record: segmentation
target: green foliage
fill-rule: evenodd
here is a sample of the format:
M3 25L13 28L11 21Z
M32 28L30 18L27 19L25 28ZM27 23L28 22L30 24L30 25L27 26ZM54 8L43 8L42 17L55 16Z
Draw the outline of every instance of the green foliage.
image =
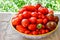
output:
M0 12L16 12L21 8L23 8L21 7L27 4L30 5L28 4L34 5L38 3L39 3L46 7L50 9L52 9L56 11L60 11L60 1L58 0L0 0Z

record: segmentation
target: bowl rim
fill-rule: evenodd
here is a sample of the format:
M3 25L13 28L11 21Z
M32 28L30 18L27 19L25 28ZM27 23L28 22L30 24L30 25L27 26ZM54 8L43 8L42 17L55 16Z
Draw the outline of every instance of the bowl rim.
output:
M43 34L35 35L27 34L20 32L14 28L11 21L13 17L11 17L10 24L12 28L20 34L23 34L29 36L41 36L48 35L52 33L58 29L58 24L55 29L47 33Z

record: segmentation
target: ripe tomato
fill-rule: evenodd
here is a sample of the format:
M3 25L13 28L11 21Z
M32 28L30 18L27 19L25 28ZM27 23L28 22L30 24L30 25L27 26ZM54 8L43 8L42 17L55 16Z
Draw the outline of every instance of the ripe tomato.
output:
M29 30L36 30L36 25L34 24L30 24L28 27Z
M46 28L45 25L42 25L42 28L45 29Z
M44 15L42 15L42 19L46 18L46 16Z
M46 24L48 21L48 19L46 18L43 19L43 24Z
M23 7L27 9L25 10L31 11L35 11L36 10L35 6L30 5L28 6Z
M37 20L36 17L32 17L28 19L30 20L29 21L32 23L36 23Z
M32 12L31 15L32 17L36 17L36 19L38 15L37 12Z
M48 33L49 31L50 30L46 29L45 32Z
M19 14L24 13L22 12L26 11L26 8L23 8L19 10L18 13Z
M29 20L27 19L22 19L21 23L23 27L27 27L29 24Z
M43 19L37 19L37 24L42 23L43 23Z
M17 25L16 28L19 32L25 32L26 28L25 28L21 25Z
M26 29L25 34L29 34L30 32L31 31L27 30Z
M37 10L40 6L41 8L41 4L37 4L35 7L36 7Z
M49 10L49 14L53 14L54 13L53 10Z
M37 35L39 33L36 31L32 31L33 36L34 35Z
M44 7L45 8L41 7L40 7L39 6L38 11L44 14L47 14L48 13L48 9Z
M18 14L15 14L12 19L14 19L18 17Z
M40 34L45 34L45 30L43 29L41 29L39 33Z
M24 11L23 14L24 19L25 18L29 18L31 13L32 12Z
M12 19L12 25L16 26L16 25L20 24L20 22L19 18L16 18Z
M23 19L23 15L21 14L19 14L18 17L21 21Z

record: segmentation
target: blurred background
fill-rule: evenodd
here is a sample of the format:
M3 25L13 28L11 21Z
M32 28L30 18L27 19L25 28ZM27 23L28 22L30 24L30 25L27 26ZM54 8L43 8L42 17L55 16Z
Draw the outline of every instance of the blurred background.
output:
M27 5L25 4L30 4L35 5L35 4L39 3L46 7L50 9L53 9L55 11L60 11L60 0L0 0L0 12L19 12L17 11L23 7L21 6Z

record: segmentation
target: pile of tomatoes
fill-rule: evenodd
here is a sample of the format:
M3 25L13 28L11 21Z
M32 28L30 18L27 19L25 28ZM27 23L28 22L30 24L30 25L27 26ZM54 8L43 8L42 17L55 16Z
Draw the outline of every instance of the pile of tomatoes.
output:
M20 32L27 34L35 35L44 34L49 32L55 29L57 24L58 24L59 18L58 17L53 15L53 10L49 10L48 8L41 6L41 4L38 4L34 6L32 5L24 6L23 8L19 10L19 12L15 15L14 16L12 19L12 24L14 28ZM54 27L54 25L55 25L55 26Z

